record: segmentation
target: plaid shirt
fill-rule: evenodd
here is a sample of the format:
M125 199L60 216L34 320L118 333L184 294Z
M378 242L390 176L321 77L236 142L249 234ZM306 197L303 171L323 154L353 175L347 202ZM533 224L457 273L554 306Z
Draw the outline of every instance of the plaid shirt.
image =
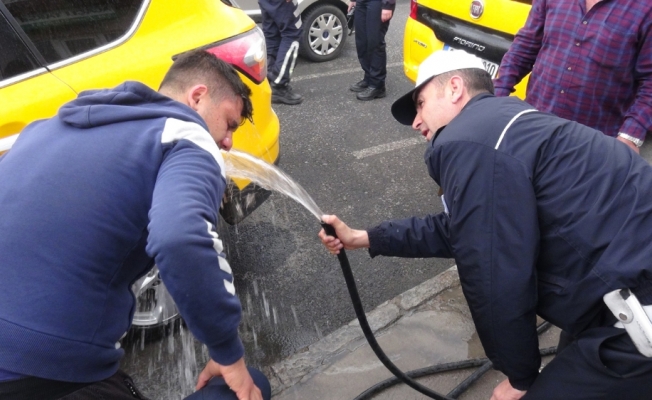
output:
M530 72L526 101L538 109L590 126L610 136L617 136L620 131L640 140L645 140L646 131L652 131L652 0L601 0L587 14L585 0L533 0L533 5L525 25L517 34L513 43L503 58L495 84L496 96L506 96L513 92L515 85Z

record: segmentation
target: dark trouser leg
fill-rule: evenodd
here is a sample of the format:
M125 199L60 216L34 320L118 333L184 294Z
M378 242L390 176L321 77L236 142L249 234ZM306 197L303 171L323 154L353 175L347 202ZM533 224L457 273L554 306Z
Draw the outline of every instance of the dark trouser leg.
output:
M354 13L355 41L356 45L356 50L359 62L364 72L364 81L369 83L369 76L368 72L369 68L369 61L366 55L367 51L367 23L366 18L368 7L368 0L358 0L356 3L356 7Z
M623 329L608 327L596 327L588 330L580 335L563 349L544 369L522 400L607 400L620 399L635 400L646 400L651 398L652 388L652 359L644 357L637 351L629 337Z
M263 29L265 33L268 50L268 78L272 84L280 86L286 86L290 81L291 76L298 54L299 42L301 35L301 20L299 15L295 15L296 7L293 1L288 2L284 0L260 0L259 3L263 17ZM274 28L268 27L269 34L264 30L267 25L265 21L266 16ZM270 51L270 42L272 48Z
M208 385L200 390L185 398L185 400L237 400L237 397L234 392L230 390L223 378L215 377L209 381ZM256 386L260 389L264 400L269 400L271 397L271 389L270 384L266 377L259 371L253 368L248 368Z
M0 398L4 400L31 400L35 399L44 400L92 400L101 399L122 400L147 399L138 391L129 375L119 370L112 376L102 381L91 383L74 383L49 380L40 378L30 377L14 381L0 383Z
M387 73L386 70L386 47L385 36L389 27L389 21L384 23L381 21L382 7L382 0L357 0L356 5L355 16L354 20L356 35L356 50L360 64L365 74L364 79L371 87L384 87Z
M258 2L261 8L262 28L264 34L267 53L268 71L274 65L280 44L281 39L280 32L272 16L261 4L265 2Z
M0 399L5 400L31 400L35 399L48 400L58 399L69 394L77 391L89 385L86 383L74 383L57 381L33 377L27 377L16 380L0 382Z

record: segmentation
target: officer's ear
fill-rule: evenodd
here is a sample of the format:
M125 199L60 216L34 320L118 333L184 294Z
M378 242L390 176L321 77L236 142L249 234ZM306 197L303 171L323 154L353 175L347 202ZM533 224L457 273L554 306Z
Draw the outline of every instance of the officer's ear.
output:
M451 101L456 104L463 96L465 87L465 83L461 77L457 75L453 75L450 79L447 86L447 91L448 91L447 95L450 95Z

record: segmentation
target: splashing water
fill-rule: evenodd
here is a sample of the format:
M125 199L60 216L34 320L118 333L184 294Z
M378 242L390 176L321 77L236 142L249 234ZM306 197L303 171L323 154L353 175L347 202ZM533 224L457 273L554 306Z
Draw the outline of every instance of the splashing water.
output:
M303 188L277 167L262 160L243 152L235 150L228 152L222 152L226 166L225 174L230 178L241 178L250 180L267 190L280 192L296 201L307 209L319 220L323 214L312 198Z
M167 399L181 399L193 392L197 376L202 367L210 358L207 347L195 341L191 333L181 326L177 335L173 332L158 343L158 352L155 352L144 369L147 379L141 378L144 382L139 382L140 388L147 392L157 393ZM263 188L283 194L301 204L319 220L323 214L312 198L302 187L276 166L243 152L232 150L228 152L222 152L225 163L225 173L227 177L245 179L253 182ZM259 287L258 281L252 280L253 295L248 291L245 297L247 314L253 313L254 304L259 307L261 320L271 324L277 329L281 318L276 308L267 297L264 287ZM135 342L130 357L135 370L133 374L138 375L137 359L145 352L145 330L143 330L139 341ZM247 331L252 337L254 349L259 349L262 331L252 325ZM295 306L291 305L291 319L298 330L301 326ZM315 322L314 327L318 338L322 338L322 332ZM245 319L252 317L245 315Z

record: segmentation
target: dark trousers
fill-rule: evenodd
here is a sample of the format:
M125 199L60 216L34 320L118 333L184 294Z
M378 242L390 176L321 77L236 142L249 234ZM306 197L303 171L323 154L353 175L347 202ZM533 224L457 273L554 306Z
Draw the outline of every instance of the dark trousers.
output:
M616 399L639 400L649 400L652 396L652 358L646 358L638 352L630 338L623 329L607 326L588 329L575 339L563 332L560 339L561 349L553 360L546 366L522 400L611 400Z
M71 383L61 382L37 378L27 378L6 382L0 382L0 399L5 400L89 400L129 400L140 399L147 400L147 398L139 392L131 378L125 372L119 371L116 374L102 381L88 384ZM187 397L186 400L237 400L235 393L229 389L223 378L216 377L210 380L207 386ZM269 400L271 396L271 389L269 381L261 372L252 368L248 369L256 385L261 391L265 400Z
M382 6L382 0L357 0L354 15L355 39L358 58L361 66L364 72L364 79L370 86L375 88L384 87L387 74L386 63L387 65L387 58L385 36L388 30L390 21L384 22L381 21Z
M301 28L301 19L296 11L297 7L294 1L276 0L259 0L262 18L262 27L264 34L267 48L268 76L269 81L274 85L284 86L288 84L296 61L302 29Z

